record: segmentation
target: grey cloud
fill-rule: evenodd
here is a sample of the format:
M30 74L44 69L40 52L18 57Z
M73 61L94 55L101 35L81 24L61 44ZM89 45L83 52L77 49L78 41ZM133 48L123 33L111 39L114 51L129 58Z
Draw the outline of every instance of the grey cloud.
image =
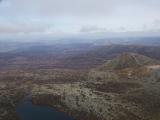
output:
M0 34L6 33L9 34L15 33L16 34L22 33L26 34L31 33L41 33L46 31L51 28L50 27L50 26L46 24L36 23L28 22L30 23L23 22L25 21L17 23L13 22L7 22L4 24L1 20L0 23L1 21L0 26Z
M82 27L80 30L80 32L87 32L85 33L89 32L87 33L96 32L106 32L108 30L105 28L94 26L84 26L86 27Z
M7 0L3 3L8 2L9 4L10 5L2 10L2 11L7 14L14 15L29 15L48 16L57 16L62 15L79 16L88 16L86 15L92 16L100 14L105 15L111 12L111 7L113 3L105 0L99 0L101 1L95 0Z
M152 3L154 5L158 4L157 3L157 0L151 0L153 1L147 0L124 0L120 0L122 1L116 0L6 0L4 1L10 3L10 6L7 8L5 9L8 9L6 13L19 14L28 14L47 15L55 15L60 16L58 15L62 15L81 16L79 15L85 16L90 15L88 16L101 15L109 15L116 11L119 6L121 7L121 6L125 8L127 6L138 6L136 5L143 6L147 6Z
M160 28L160 19L156 19L158 20L155 20L153 24L156 26L159 26Z

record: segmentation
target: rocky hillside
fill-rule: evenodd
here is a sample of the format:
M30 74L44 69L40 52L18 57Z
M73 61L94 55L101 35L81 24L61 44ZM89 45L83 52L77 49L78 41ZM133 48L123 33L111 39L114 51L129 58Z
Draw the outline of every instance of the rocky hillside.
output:
M110 60L106 63L99 67L99 70L113 70L113 69L115 70L129 68L133 68L140 67L148 65L154 65L158 64L158 61L155 60L145 56L139 54L133 53L123 53L119 55L117 55L117 57L111 60Z

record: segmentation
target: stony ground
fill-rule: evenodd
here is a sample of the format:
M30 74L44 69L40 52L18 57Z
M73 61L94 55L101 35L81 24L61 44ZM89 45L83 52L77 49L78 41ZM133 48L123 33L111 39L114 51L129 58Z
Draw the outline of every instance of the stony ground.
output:
M46 105L54 107L61 111L65 112L74 117L78 120L139 120L160 120L160 70L159 65L146 66L141 66L137 68L128 68L117 70L107 70L103 71L96 69L91 70L85 74L78 71L78 75L75 71L66 70L62 72L53 70L47 71L43 70L19 72L12 72L0 73L0 79L1 77L0 86L0 120L18 120L17 116L15 112L15 105L27 95L32 95L32 103L40 105Z
M98 78L98 81L95 77L95 79L82 82L69 83L55 84L47 84L39 85L35 84L32 91L33 101L38 104L44 104L49 105L55 107L60 110L64 111L78 118L82 117L82 119L89 119L94 115L97 120L101 119L102 120L158 120L160 111L159 108L160 102L160 83L158 82L160 78L160 71L158 67L153 67L155 68L151 70L149 66L147 71L146 66L140 78L140 72L137 77L134 72L133 75L125 76L119 71L111 75L117 75L112 77L106 77L102 76L102 79ZM88 78L94 78L93 76ZM133 69L132 73L135 70ZM123 69L121 72L124 72ZM98 74L98 71L95 73ZM143 68L138 68L141 69Z

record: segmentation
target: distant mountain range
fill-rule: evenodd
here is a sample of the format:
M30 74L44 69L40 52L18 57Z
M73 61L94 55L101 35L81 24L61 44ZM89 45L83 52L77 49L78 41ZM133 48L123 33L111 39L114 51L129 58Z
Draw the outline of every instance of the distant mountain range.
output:
M90 42L75 43L67 42L62 43L46 42L11 42L7 41L3 42L1 40L0 45L0 62L1 66L6 67L11 67L15 68L15 66L25 68L25 67L30 68L76 68L80 69L82 68L86 69L87 68L91 68L105 63L105 62L122 53L126 53L127 52L140 54L155 59L160 60L160 53L159 55L160 48L160 44L159 46L160 41L158 37L151 38L147 37L142 39L143 38L126 38L126 41L121 38L114 38L110 39L111 42L108 42L109 40L98 40Z

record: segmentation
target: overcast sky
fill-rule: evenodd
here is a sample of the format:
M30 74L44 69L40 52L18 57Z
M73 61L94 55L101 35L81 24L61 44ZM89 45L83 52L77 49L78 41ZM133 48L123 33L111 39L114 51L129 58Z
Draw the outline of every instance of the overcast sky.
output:
M83 33L106 32L113 32L136 31L160 31L160 0L1 0L0 5L0 33L1 37L5 37L8 35L16 35L14 36L23 35L58 35Z

